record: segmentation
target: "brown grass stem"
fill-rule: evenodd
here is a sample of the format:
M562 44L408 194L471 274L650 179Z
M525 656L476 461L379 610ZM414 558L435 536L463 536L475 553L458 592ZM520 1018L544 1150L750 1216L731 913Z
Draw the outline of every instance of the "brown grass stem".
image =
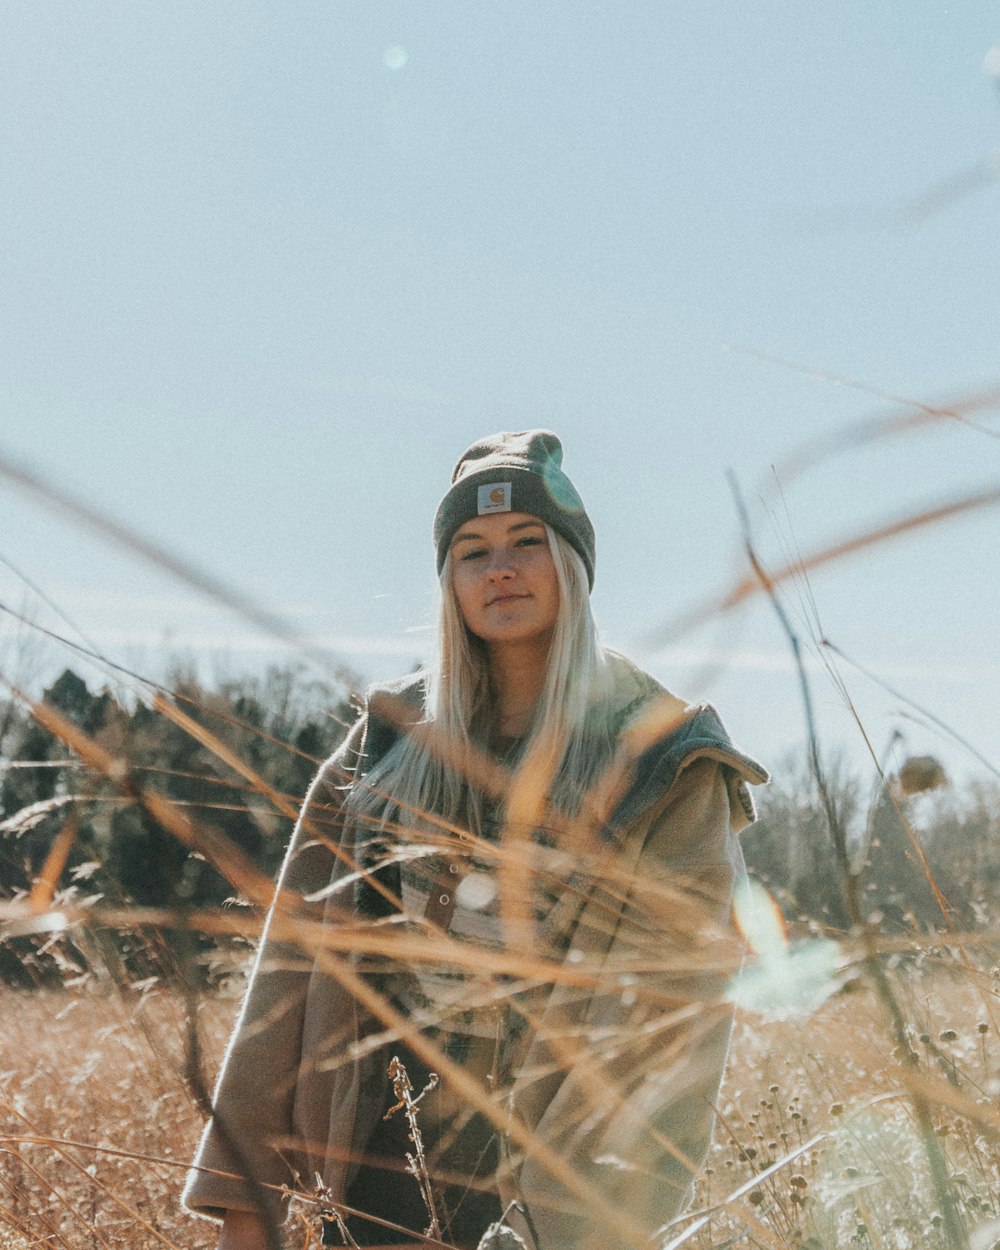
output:
M845 897L852 923L861 936L865 946L864 966L889 1017L893 1036L900 1055L909 1057L912 1051L904 1017L883 969L874 937L874 926L868 923L861 911L858 875L852 872L846 844L846 834L838 818L822 768L809 684L798 639L776 594L777 579L764 569L753 547L747 514L734 475L729 475L743 530L745 547L756 583L768 597L788 641L796 664L805 713L810 760L827 819L828 829L842 872ZM968 1250L968 1235L956 1205L946 1158L937 1141L928 1102L915 1088L911 1097L936 1196L942 1210L946 1231L952 1250ZM807 565L793 569L797 575L805 575ZM999 490L992 493L995 501L1000 499Z
M94 1227L85 1217L77 1214L69 1200L44 1174L19 1153L16 1157L18 1166L35 1179L47 1193L53 1195L63 1210L67 1211L84 1226L97 1243L108 1245ZM55 1236L64 1246L68 1245L64 1236L56 1231ZM25 1226L21 1220L15 1217L15 1225ZM51 1221L45 1220L51 1229Z
M843 560L859 552L954 517L1000 504L1000 487L992 486L917 511L875 526L827 545L768 574L769 583L775 587L806 572ZM732 587L656 630L645 639L646 647L652 649L664 646L680 635L715 617L723 615L760 593L767 593L756 574L752 573L737 580Z
M763 1182L787 1167L791 1163L814 1148L829 1136L825 1131L817 1134L785 1155L767 1168L756 1174L723 1199L707 1208L690 1212L677 1218L673 1223L693 1221L683 1232L661 1247L660 1250L675 1250L689 1240L717 1214L749 1193Z
M154 694L158 693L183 703L248 734L318 766L321 760L283 739L279 739L262 728L180 690L174 689L113 660L99 652L89 649L42 625L0 601L0 611L49 639L85 658L93 661L135 682L143 691ZM36 766L56 766L56 762L44 761ZM11 766L23 766L18 760Z
M344 961L328 957L321 953L317 956L317 966L340 983L357 1002L385 1026L396 1031L417 1056L422 1060L492 1124L581 1200L585 1208L618 1232L624 1244L639 1250L649 1250L647 1235L629 1216L595 1191L564 1159L541 1140L518 1118L498 1109L492 1097L462 1066L449 1058L441 1048L420 1032L418 1028Z
M68 1148L63 1146L55 1139L49 1139L46 1143L75 1171L86 1179L89 1184L96 1187L141 1227L145 1228L158 1242L172 1250L181 1250L177 1243L163 1234L150 1223L129 1203L116 1194L101 1182L73 1157ZM35 1169L21 1156L20 1162L61 1199L67 1210L73 1211L72 1205ZM35 1128L30 1119L5 1097L3 1101L9 1113L30 1127ZM77 1212L72 1212L108 1250L113 1250L96 1228Z
M994 776L1000 779L1000 769L985 756L966 738L940 717L878 676L868 667L849 656L836 644L825 636L818 639L819 645L856 670L893 697L914 710L929 723L934 725L959 745Z
M357 677L339 659L302 636L282 617L263 608L253 599L215 576L176 556L159 544L139 534L68 491L46 482L34 471L0 454L0 475L15 486L38 499L51 510L63 513L86 529L94 531L148 564L157 568L232 611L267 634L281 641L351 689L358 687Z
M419 937L391 931L386 926L338 926L334 929L320 921L301 918L290 908L275 914L271 932L283 942L298 946L307 956L320 949L331 954L364 954L431 964L448 964L499 976L590 990L600 984L608 969L589 967L586 962L568 965L540 956L488 950L471 950L468 944L449 937ZM263 920L225 909L186 912L177 908L143 908L128 906L84 906L61 901L52 917L52 931L65 929L130 931L185 928L217 936L260 937ZM615 965L615 973L639 976L650 973L691 972L691 958L663 953ZM8 920L8 937L46 930L24 902L0 902L0 919ZM676 1004L678 999L640 983L631 987L639 998L659 1005ZM735 948L723 959L703 965L706 973L731 974L739 964Z

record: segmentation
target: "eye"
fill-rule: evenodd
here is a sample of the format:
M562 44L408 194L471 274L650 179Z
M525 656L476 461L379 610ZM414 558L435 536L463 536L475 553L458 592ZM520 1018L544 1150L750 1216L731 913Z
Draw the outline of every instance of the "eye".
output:
M545 540L539 536L535 535L527 535L517 540L516 546L520 547L539 546L544 544Z
M460 557L460 562L467 562L478 559L485 556L486 552L484 548L476 548L468 551Z

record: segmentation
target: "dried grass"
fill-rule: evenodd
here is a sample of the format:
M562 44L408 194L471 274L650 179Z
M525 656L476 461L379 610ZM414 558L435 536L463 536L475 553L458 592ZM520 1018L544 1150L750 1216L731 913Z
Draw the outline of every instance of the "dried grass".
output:
M181 997L152 992L123 996L110 987L86 992L0 989L0 1152L0 1229L26 1236L28 1243L88 1247L101 1243L144 1250L171 1245L205 1249L216 1241L209 1226L192 1222L178 1207L179 1185L200 1133L201 1116L183 1079L185 1007ZM235 1012L236 1000L217 998L203 1002L197 1015L207 1054L217 1063ZM152 1231L143 1230L136 1217L147 1220Z
M0 991L0 1052L3 1056L0 1134L0 1246L16 1250L40 1237L73 1248L100 1244L144 1250L171 1245L208 1250L216 1240L210 1227L183 1215L176 1203L182 1171L196 1144L202 1121L183 1079L184 1000L157 990L127 997L111 992L19 991ZM711 1223L682 1243L698 1250L724 1246L801 1246L814 1236L819 1247L945 1247L929 1189L908 1092L909 1072L886 1043L882 1007L870 990L857 989L828 1000L810 1019L771 1021L740 1015L719 1108L721 1121L692 1213L676 1230L693 1225L697 1211L719 1205ZM894 982L913 1010L913 1044L920 1056L917 1071L940 1096L943 1082L956 1105L939 1104L935 1119L965 1216L973 1229L1000 1217L1000 1142L997 1123L976 1123L973 1108L991 1112L1000 1089L1000 1042L984 1011L995 1008L999 982L993 975L974 982L957 970L939 966L897 970ZM197 1017L208 1069L215 1070L236 1011L235 997L203 999ZM790 1154L796 1156L761 1181L754 1179ZM936 1048L955 1079L941 1073ZM151 1226L142 1230L130 1208Z
M706 1250L745 1246L782 1250L991 1250L1000 1245L1000 1071L997 1060L998 979L985 938L972 943L953 928L946 937L886 939L861 914L843 830L828 803L828 834L838 851L853 930L837 937L835 966L802 1014L768 1018L765 994L757 1014L740 1016L719 1111L719 1130L692 1211L674 1223L666 1244ZM48 934L57 963L63 934L71 934L83 959L63 957L67 986L61 990L0 991L0 1250L34 1247L212 1247L215 1231L181 1214L176 1198L202 1124L195 1059L210 1083L235 1013L235 998L167 992L161 982L130 990L103 964L94 934L109 926L154 936L157 924L218 935L247 930L247 915L225 910L184 915L116 908L58 889L76 831L70 795L57 803L70 809L30 896L1 906L12 933ZM191 810L150 789L140 773L53 709L27 700L38 722L148 820L209 861L248 898L262 903L270 889L256 866ZM323 932L301 920L290 898L277 915L280 934L338 977L394 1035L405 1039L489 1119L498 1115L488 1093L433 1047L334 952L349 949L390 957L395 939L383 929ZM995 507L1000 493L994 485L842 540L768 573L747 541L751 569L684 624L724 611L760 592L772 595L780 583L805 582L809 570L967 512ZM311 650L256 605L16 466L0 463L0 474L287 640ZM161 695L156 709L242 778L257 797L288 817L290 804L227 747ZM992 393L941 409L915 405L916 417L845 435L844 443L894 437L928 420L963 418L996 401ZM552 964L516 950L503 960L524 982L586 984L597 970ZM809 943L768 955L750 932L754 975L780 981ZM432 931L419 950L427 958L476 963L483 979L499 969ZM665 886L646 892L642 905L671 912L692 935L702 925L694 903L680 903ZM521 847L507 844L496 850L501 880L520 882L532 870ZM731 972L735 956L717 943L704 945L691 956L706 971ZM594 875L604 870L609 896L629 887L595 851L584 828L577 851L592 855ZM838 449L807 447L792 465L798 473ZM15 833L49 816L52 803L43 811L22 810L15 815ZM635 970L663 966L656 932ZM556 1176L568 1166L526 1137L520 1144L538 1151ZM559 1056L565 1064L585 1063L589 1038ZM610 1248L629 1215L607 1211ZM815 779L825 796L818 745L811 742ZM563 1178L580 1200L596 1202L571 1175ZM609 776L600 795L605 803L620 778ZM313 1235L298 1224L292 1234L302 1246ZM794 655L799 642L781 614ZM809 686L802 669L804 706L810 708Z

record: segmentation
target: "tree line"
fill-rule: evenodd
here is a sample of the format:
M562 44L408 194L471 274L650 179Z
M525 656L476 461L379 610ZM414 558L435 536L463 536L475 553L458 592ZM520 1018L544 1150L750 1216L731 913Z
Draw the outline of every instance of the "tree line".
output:
M744 835L744 852L749 870L775 894L788 918L837 929L850 927L845 895L845 868L835 851L830 819L844 831L848 854L847 871L856 876L866 918L888 933L984 928L1000 919L1000 862L994 853L1000 831L1000 784L977 779L959 789L949 783L939 762L932 756L910 757L867 786L836 757L825 770L832 813L823 802L804 754L776 770L771 784L761 793L760 822Z
M73 819L73 843L59 877L57 898L172 909L215 908L233 897L233 887L202 857L161 828L120 786L83 768L64 744L14 701L0 706L0 899L27 898L66 822ZM1000 831L1000 787L979 781L956 793L933 759L909 760L872 791L835 760L827 771L835 818L846 831L851 859L868 911L889 930L982 926L996 920L1000 866L994 851ZM69 668L44 692L43 699L124 766L137 785L180 804L195 822L209 825L227 837L267 875L277 873L291 824L197 738L138 698L127 702L106 689L94 690ZM191 675L173 678L175 702L295 806L319 764L339 743L357 715L339 691L288 667L206 688ZM842 874L829 830L829 814L804 761L790 760L759 795L761 821L742 836L749 870L772 891L789 918L836 929L848 926ZM0 980L31 986L87 975L95 952L83 950L79 936L36 936L0 940ZM113 961L123 979L136 981L175 968L180 946L190 955L190 935L169 931L157 934L125 932L101 938L101 959ZM211 978L230 966L215 942L200 939L196 951L199 975Z
M82 767L69 749L21 706L12 702L0 711L0 898L26 898L67 820L73 819L75 837L59 882L62 895L77 900L99 898L104 903L187 910L219 906L233 897L233 887L204 857L167 832L114 782ZM195 823L221 832L268 876L276 875L292 824L208 747L142 700L123 701L106 689L92 691L78 674L67 668L41 698L123 766L135 786L170 799ZM208 690L191 675L173 677L172 699L185 714L208 731L276 791L297 806L320 762L336 748L357 715L339 692L293 668L273 668L264 677L225 681ZM72 976L74 960L84 967L91 961L68 940L52 941L24 938L0 944L0 978L28 985ZM125 976L139 979L162 971L180 937L167 933L165 950L147 935L121 933L113 946Z

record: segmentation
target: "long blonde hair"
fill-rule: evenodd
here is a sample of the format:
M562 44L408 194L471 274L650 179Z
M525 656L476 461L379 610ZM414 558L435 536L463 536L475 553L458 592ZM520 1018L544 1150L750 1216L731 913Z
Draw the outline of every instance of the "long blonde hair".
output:
M355 814L385 824L412 824L416 812L481 833L484 812L483 796L457 763L474 751L488 749L492 729L490 676L486 646L465 627L452 587L452 558L449 553L441 570L436 655L426 674L423 715L419 733L403 733L379 764L353 789L346 803ZM582 559L566 539L545 525L559 589L559 607L550 644L546 674L523 746L522 757L547 758L551 801L572 814L584 792L607 764L613 745L604 707L609 691L608 669L590 608L588 578Z

